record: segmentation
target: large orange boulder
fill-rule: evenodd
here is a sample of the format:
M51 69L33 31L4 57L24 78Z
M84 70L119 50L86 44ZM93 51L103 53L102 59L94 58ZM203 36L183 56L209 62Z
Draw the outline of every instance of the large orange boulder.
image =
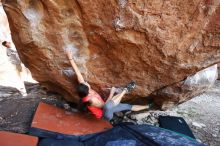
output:
M76 82L71 67L64 50L70 47L74 53L74 57L85 78L94 88L102 93L109 87L122 85L132 80L137 82L137 89L129 95L139 97L145 97L158 90L165 87L181 81L190 75L202 69L212 65L220 61L220 4L220 0L183 0L179 1L175 0L75 0L27 0L23 1L19 0L3 0L3 5L8 17L13 40L17 48L22 61L31 71L35 79L52 90L64 94L67 100L76 102L78 98L75 94L74 86ZM65 72L70 73L69 77Z

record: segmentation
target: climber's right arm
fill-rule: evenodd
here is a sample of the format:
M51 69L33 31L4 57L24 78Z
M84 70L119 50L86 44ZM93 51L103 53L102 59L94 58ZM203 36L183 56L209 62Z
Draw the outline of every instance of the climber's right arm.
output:
M67 55L70 62L77 76L78 82L81 83L85 83L85 81L81 73L74 60L72 56L72 53L71 52L67 52Z

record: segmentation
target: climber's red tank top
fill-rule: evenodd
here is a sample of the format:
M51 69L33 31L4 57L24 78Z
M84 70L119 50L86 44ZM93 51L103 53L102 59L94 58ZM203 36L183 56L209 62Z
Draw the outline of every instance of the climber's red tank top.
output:
M90 88L89 94L81 100L83 101L81 102L87 102L92 98L96 98L102 102L105 103L99 94L95 91L91 89ZM95 115L96 118L102 118L103 112L104 111L100 108L92 106L87 106L87 107L91 112L91 113Z

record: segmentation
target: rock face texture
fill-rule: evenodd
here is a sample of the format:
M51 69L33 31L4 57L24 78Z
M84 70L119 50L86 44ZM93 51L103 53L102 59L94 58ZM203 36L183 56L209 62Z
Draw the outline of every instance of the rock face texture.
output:
M212 65L220 61L220 4L220 0L183 0L179 1L173 0L101 0L51 0L43 1L27 0L23 1L17 0L3 0L3 5L8 17L13 39L21 58L24 63L31 71L35 79L52 90L59 92L65 95L67 100L76 102L78 98L75 94L74 86L76 83L71 67L64 50L70 47L75 55L73 55L85 78L92 86L96 90L104 94L107 87L123 85L131 80L137 81L137 89L129 95L142 98L160 89L183 80L188 76L202 69ZM69 77L65 72L70 73Z
M160 89L156 91L151 95L157 105L160 105L162 110L165 110L179 103L181 103L204 92L212 86L213 86L215 82L218 77L218 73L217 64L198 72L195 74L188 77L183 81L179 82L164 88Z

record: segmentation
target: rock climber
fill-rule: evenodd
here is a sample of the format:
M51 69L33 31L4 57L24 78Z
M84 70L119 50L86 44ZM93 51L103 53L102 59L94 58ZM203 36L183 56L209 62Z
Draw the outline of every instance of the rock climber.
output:
M12 50L11 47L11 43L6 41L2 42L2 45L7 48L7 56L8 56L11 63L16 66L17 69L20 73L22 71L21 62L19 57L17 51Z
M114 113L127 110L136 111L144 110L149 108L149 105L133 105L122 103L120 103L125 94L129 92L134 89L136 85L133 81L128 84L123 88L122 88L121 92L116 94L116 89L118 88L113 87L111 88L109 96L105 102L98 93L91 88L91 87L84 79L73 58L72 52L69 50L66 51L69 60L76 74L78 81L77 92L81 100L82 105L86 107L96 118L101 118L109 121L112 120L113 116Z
M11 42L3 41L2 44L5 48L6 46L6 54L8 57L9 61L13 66L14 67L15 67L17 74L19 77L19 79L18 79L20 83L19 87L20 86L19 90L23 96L26 96L27 94L24 84L23 80L21 79L22 65L21 61L18 55L17 51L16 51L12 49L11 48ZM18 82L17 84L19 84Z

